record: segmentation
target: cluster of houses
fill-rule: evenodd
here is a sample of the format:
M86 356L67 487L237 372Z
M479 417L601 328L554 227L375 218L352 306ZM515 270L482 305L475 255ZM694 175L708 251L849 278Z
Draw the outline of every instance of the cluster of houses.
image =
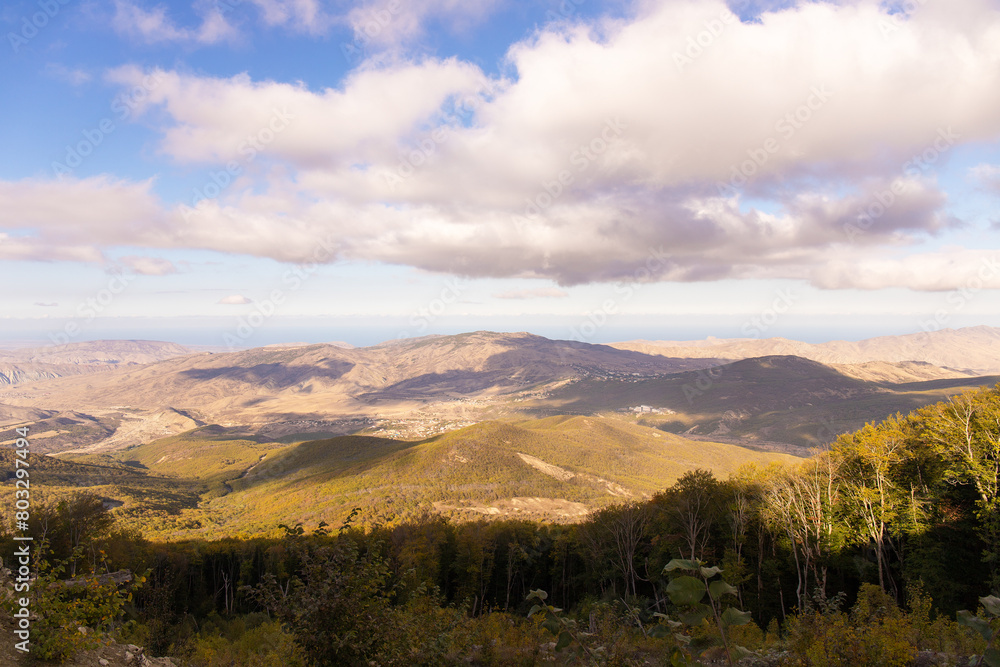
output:
M626 412L659 414L674 414L676 411L665 408L656 408L646 405L638 405L625 409Z

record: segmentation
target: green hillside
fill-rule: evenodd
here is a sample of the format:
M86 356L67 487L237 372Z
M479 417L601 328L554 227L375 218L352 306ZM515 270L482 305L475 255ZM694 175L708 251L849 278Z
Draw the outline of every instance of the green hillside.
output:
M147 535L169 539L274 533L279 523L315 526L322 521L335 525L355 507L361 508L360 522L397 521L435 511L463 521L489 516L568 521L580 521L590 510L626 499L647 497L671 484L686 472L701 467L723 478L745 463L792 460L786 455L762 453L727 444L694 441L616 416L558 416L515 422L488 421L415 442L360 435L346 436L289 445L233 438L217 427L205 427L107 455L74 456L51 460L74 472L61 481L63 492L91 485L97 470L123 481L102 483L101 493L124 504L114 510L125 524L141 528ZM161 495L169 488L169 502Z
M785 455L761 453L730 445L692 441L613 417L555 417L527 422L485 422L414 443L366 436L350 436L297 444L267 457L243 477L229 481L233 493L207 501L202 508L213 524L254 532L268 532L279 522L334 523L355 507L361 507L364 521L403 519L434 510L465 520L485 515L566 520L580 520L587 510L627 498L646 497L667 486L689 470L705 467L723 478L744 463L793 459Z
M146 471L129 466L112 464L108 465L71 461L51 456L31 455L29 459L31 497L34 505L42 503L53 504L78 492L85 491L103 498L108 506L116 507L115 514L127 523L152 523L172 517L179 517L182 510L198 507L200 489L187 480L178 480L150 474ZM13 516L15 451L0 449L0 465L8 472L0 491L0 503L7 516Z
M228 491L227 481L234 479L272 453L287 447L287 445L247 439L235 439L221 428L206 426L175 436L165 438L110 454L94 456L64 455L66 459L109 465L123 465L192 483L204 493L215 495Z

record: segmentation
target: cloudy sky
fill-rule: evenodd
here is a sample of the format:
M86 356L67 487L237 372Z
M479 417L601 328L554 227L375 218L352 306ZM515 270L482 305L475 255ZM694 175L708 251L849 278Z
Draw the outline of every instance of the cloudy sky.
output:
M2 340L52 342L137 336L211 345L256 345L288 340L345 340L359 345L397 337L486 328L602 342L618 339L788 335L817 341L981 324L1000 325L1000 0L831 1L599 0L205 0L15 0L1 8L0 263Z

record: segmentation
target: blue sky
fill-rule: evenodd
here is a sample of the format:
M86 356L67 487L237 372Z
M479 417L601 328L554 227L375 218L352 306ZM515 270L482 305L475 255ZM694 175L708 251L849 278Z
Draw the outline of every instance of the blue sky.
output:
M0 73L4 96L0 133L0 272L4 284L0 343L53 343L112 337L160 338L207 345L247 346L294 340L372 343L391 338L489 328L600 342L626 339L787 336L816 341L984 324L1000 326L996 295L1000 285L1000 4L994 0L881 2L777 2L412 0L359 3L312 0L198 0L194 2L39 0L3 4Z

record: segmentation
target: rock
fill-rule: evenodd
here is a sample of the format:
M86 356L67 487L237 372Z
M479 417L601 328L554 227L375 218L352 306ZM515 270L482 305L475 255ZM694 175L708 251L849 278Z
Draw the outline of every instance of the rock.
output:
M132 652L130 651L126 651L124 655L124 658L126 662L130 663L134 660L134 656Z
M111 664L110 663L107 659L101 658L98 662L101 667L107 667Z

